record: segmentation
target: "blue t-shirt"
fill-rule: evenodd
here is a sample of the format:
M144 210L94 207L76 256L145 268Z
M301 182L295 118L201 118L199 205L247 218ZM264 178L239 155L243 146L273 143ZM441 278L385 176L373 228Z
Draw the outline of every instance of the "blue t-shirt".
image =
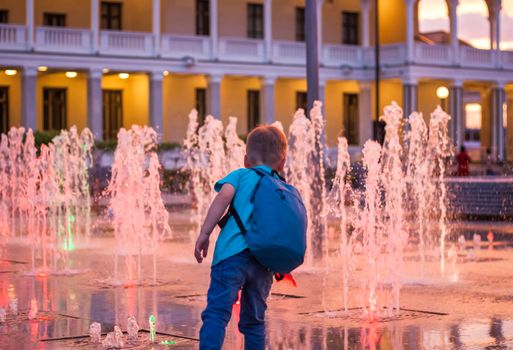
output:
M235 191L233 202L235 208L246 228L249 229L248 222L253 210L253 205L250 200L257 184L261 177L250 169L245 168L241 168L230 173L225 177L217 182L214 188L216 192L220 191L223 185L229 183L234 187ZM216 242L212 264L213 266L222 261L243 251L248 248L244 236L240 231L235 220L232 215L221 231ZM269 166L263 165L254 167L271 174L272 170Z

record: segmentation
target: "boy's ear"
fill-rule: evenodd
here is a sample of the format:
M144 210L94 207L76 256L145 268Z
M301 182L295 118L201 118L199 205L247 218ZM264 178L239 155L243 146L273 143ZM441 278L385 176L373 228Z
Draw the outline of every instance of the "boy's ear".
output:
M284 169L284 167L286 162L286 158L284 158L280 161L279 166L278 172L282 172Z
M244 157L244 166L245 168L249 168L252 166L249 163L248 159L247 154Z

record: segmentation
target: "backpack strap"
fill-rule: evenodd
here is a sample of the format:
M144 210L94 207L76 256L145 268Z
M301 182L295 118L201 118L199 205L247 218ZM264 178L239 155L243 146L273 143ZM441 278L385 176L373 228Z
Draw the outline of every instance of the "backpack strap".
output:
M222 230L225 226L232 215L236 222L241 232L241 233L245 235L247 231L240 217L240 216L235 208L232 199L232 201L226 214L222 217L218 223L218 225ZM254 192L252 196L252 201L257 190L260 185L260 182L263 177L269 174L259 169L255 168L249 168L253 171L260 177L260 179L255 187ZM277 175L279 179L285 182L285 180L279 173L272 169L271 176Z

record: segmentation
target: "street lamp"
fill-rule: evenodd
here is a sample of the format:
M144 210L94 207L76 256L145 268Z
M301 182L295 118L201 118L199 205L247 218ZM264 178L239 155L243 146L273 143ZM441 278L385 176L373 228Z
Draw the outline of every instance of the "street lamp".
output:
M440 104L443 110L446 111L446 99L448 98L449 94L449 90L448 88L444 86L441 86L437 88L436 93L437 96L440 100Z

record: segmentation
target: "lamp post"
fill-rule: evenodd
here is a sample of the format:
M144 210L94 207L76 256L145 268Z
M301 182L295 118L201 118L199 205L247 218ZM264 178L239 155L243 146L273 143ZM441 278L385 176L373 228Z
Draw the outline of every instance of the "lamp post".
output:
M436 93L437 97L440 99L440 103L441 107L444 111L447 111L446 101L449 95L449 90L448 88L444 86L441 86L437 88Z

